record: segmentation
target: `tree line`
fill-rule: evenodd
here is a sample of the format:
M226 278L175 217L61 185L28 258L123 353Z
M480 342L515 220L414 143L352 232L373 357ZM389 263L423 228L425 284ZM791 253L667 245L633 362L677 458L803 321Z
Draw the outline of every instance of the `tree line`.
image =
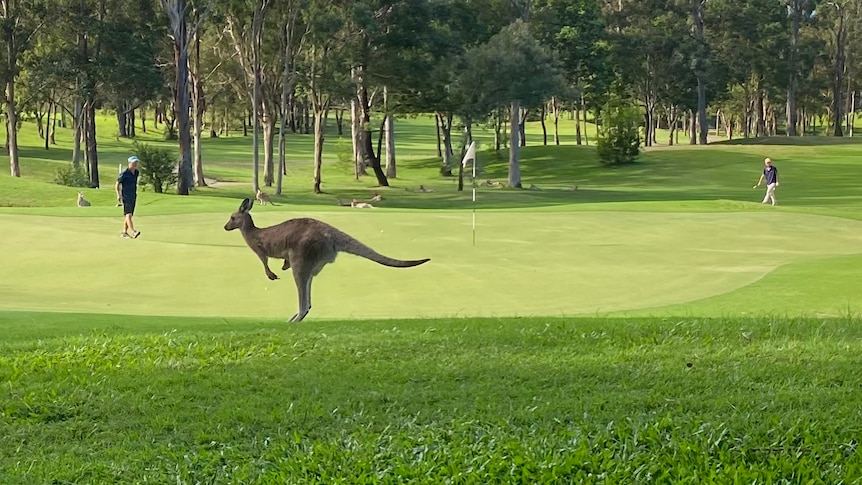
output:
M658 129L670 130L667 143L707 144L711 130L728 137L801 136L813 134L852 135L857 102L862 36L862 0L73 0L0 0L0 18L4 47L0 64L11 175L21 176L17 134L23 120L34 120L48 150L57 125L74 130L73 166L84 166L91 186L99 187L99 154L96 139L96 115L105 111L116 115L118 137L136 137L136 128L161 130L178 144L177 192L186 195L195 186L205 186L201 138L226 136L237 128L253 138L253 187L272 186L281 193L289 133L314 134L313 191L320 192L325 129L333 117L339 133L350 130L356 178L371 175L383 187L395 176L394 125L397 115L432 113L437 122L441 174L451 175L459 166L455 147L468 146L475 125L494 129L496 149L508 145L510 187L520 187L519 148L525 145L525 121L540 120L548 144L547 120L553 123L552 142L559 144L559 120L566 112L575 122L576 144L589 143L585 132L589 114L601 126L604 107L627 105L642 113L643 145L658 143Z

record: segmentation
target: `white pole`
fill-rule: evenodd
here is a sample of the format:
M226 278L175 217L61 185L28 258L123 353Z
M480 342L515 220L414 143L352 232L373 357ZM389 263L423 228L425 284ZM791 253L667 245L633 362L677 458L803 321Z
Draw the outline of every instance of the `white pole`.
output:
M472 220L473 242L473 246L475 246L476 236L476 187L477 189L475 178L476 180L476 157L475 154L473 158L472 179L472 199L473 203Z

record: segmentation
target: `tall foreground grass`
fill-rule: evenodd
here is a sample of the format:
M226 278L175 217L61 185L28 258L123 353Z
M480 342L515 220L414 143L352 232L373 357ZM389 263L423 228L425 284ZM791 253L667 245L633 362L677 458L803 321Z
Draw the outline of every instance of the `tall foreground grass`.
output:
M0 327L8 337L0 351L0 483L810 483L858 483L862 478L862 458L859 453L862 326L855 319L821 320L765 318L696 320L527 319L360 321L288 325L269 322L0 313Z

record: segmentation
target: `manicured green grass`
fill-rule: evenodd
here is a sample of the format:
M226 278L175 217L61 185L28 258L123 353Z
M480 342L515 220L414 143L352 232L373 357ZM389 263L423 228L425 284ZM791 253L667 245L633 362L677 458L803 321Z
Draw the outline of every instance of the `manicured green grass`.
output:
M741 289L780 269L809 265L828 257L859 254L862 222L788 212L686 213L646 212L491 212L478 215L477 246L472 245L469 213L381 211L304 212L341 228L382 253L401 259L432 258L430 264L408 269L393 269L350 255L343 255L315 279L311 321L335 318L406 318L417 317L569 315L648 309L675 304L687 311L686 303ZM223 231L230 210L225 200L223 213L140 217L138 228L144 236L134 241L120 239L118 218L0 215L0 226L15 228L0 240L0 253L17 255L0 267L1 309L123 313L149 315L290 317L298 304L291 273L279 271L281 261L269 263L283 278L272 283L239 233ZM773 279L781 291L773 298L758 298L759 291L733 305L706 309L700 316L783 311L789 304L810 314L839 315L848 310L862 312L857 295L862 293L862 281L853 271L826 273L831 284L844 289L825 298L820 292L808 292L809 272L783 272ZM258 225L275 224L286 216L280 211L264 207L253 209ZM798 294L791 303L785 300L787 290Z
M134 241L118 238L121 221L111 190L117 165L130 154L129 141L101 137L103 190L84 190L93 207L74 207L76 189L50 184L56 169L70 160L70 133L58 131L58 146L46 152L28 124L22 132L22 180L0 175L0 467L0 483L862 483L862 455L858 452L862 289L861 143L818 138L734 141L702 147L661 147L645 150L638 164L614 169L599 167L592 147L574 146L570 125L562 128L564 146L537 146L537 124L530 124L522 169L526 190L478 188L476 247L472 245L470 187L458 193L454 179L439 177L432 118L398 120L398 177L388 189L376 188L372 176L353 181L347 142L332 131L326 138L323 195L311 195L310 138L291 134L285 193L273 206L255 206L252 213L260 227L298 216L314 216L341 228L386 255L407 259L431 257L430 264L397 270L344 254L315 279L313 311L299 326L283 323L297 309L296 292L289 272L271 283L238 232L225 232L222 227L241 199L250 196L250 139L235 135L205 142L205 174L224 182L183 197L142 192L136 221L144 236ZM766 155L780 168L779 208L761 206L762 190L751 190ZM481 180L505 180L507 159L490 151L491 134L479 128ZM385 197L373 211L338 207L336 199L368 198L376 191ZM172 147L152 132L141 139ZM102 135L114 133L108 120L102 120ZM419 183L436 191L417 193Z
M858 451L862 377L858 370L862 328L857 320L748 319L720 320L492 319L488 320L338 321L285 327L282 322L0 313L0 327L31 326L26 335L17 331L1 345L0 478L3 483L545 483L857 483L862 477L862 456Z

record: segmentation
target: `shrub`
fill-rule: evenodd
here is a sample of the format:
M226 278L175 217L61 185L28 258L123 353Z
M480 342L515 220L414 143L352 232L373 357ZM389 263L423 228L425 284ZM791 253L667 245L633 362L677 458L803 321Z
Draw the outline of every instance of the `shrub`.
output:
M54 179L54 183L61 185L72 187L90 187L91 185L89 178L87 174L80 164L76 165L70 163L68 166L58 168Z
M134 146L139 160L139 166L141 182L147 185L151 185L156 193L163 193L165 189L176 184L178 179L175 169L177 165L176 157L169 150L135 142Z
M605 105L600 117L601 123L599 127L597 146L597 153L602 164L612 166L633 163L639 155L639 148L640 142L639 127L642 117L638 109L619 101L612 101Z

